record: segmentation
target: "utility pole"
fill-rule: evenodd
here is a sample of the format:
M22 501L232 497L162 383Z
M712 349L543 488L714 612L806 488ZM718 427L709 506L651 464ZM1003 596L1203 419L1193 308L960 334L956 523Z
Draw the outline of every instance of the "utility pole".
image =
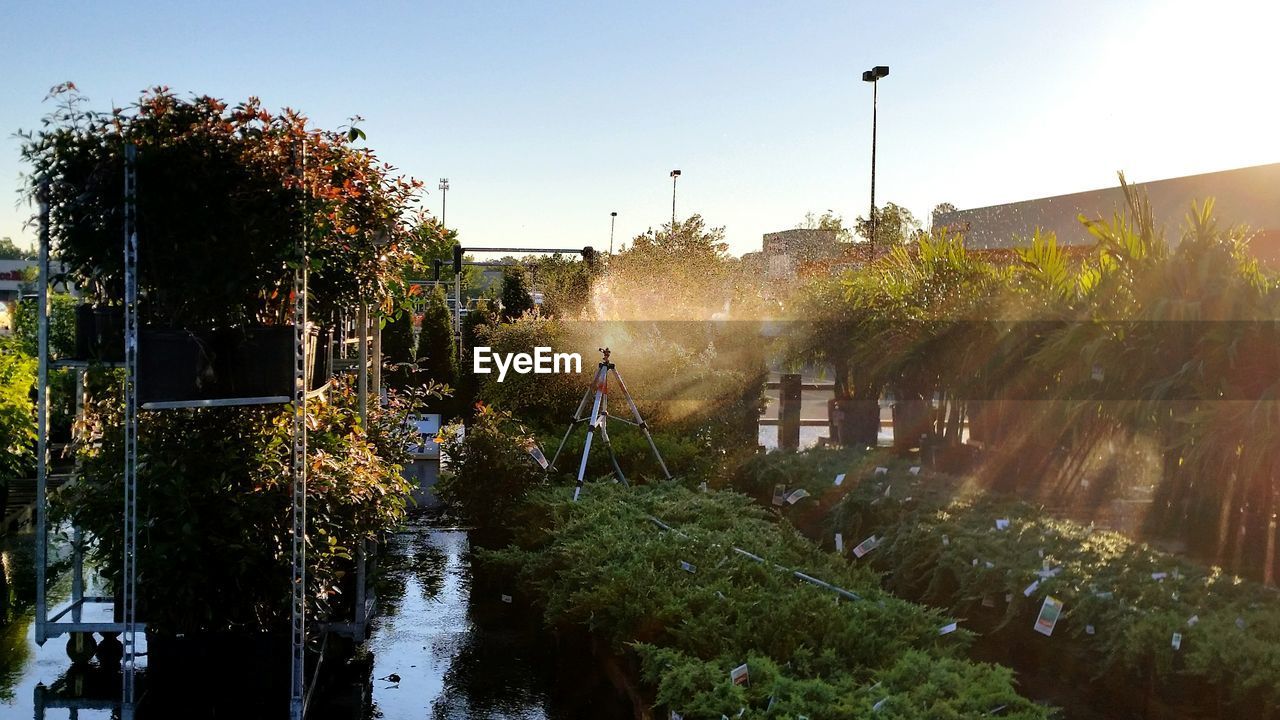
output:
M875 196L877 109L878 99L878 80L889 75L889 66L876 66L862 74L863 81L873 83L873 125L871 175L871 198L870 217L871 231L869 241L873 259L877 226Z
M670 174L673 184L672 209L671 226L672 224L672 232L675 232L676 214L676 185L677 179L681 174L681 170L677 169L671 171Z
M449 182L448 178L440 178L438 188L441 192L442 198L442 203L441 224L447 227L446 216L446 211L447 191L449 188Z

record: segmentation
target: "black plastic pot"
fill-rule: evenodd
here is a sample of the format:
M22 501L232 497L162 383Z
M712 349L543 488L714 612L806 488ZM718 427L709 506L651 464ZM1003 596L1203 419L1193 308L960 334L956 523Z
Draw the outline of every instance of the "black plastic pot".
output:
M213 369L215 356L206 340L186 330L143 328L139 333L138 364L138 399L140 403L195 400L216 397L217 377Z
M236 631L187 633L182 635L157 633L147 630L148 663L147 670L148 694L155 693L154 702L157 706L190 709L195 702L205 709L216 709L213 716L280 717L287 708L291 657L288 631L262 632Z
M124 350L124 327L123 308L115 306L94 306L82 303L75 308L75 358L83 360L95 360L107 362L118 362L123 360Z
M294 326L255 326L227 331L220 334L218 344L221 349L218 369L221 383L218 391L225 397L238 397L292 396L294 377ZM312 326L308 331L303 366L313 372L316 365L315 350L318 330Z

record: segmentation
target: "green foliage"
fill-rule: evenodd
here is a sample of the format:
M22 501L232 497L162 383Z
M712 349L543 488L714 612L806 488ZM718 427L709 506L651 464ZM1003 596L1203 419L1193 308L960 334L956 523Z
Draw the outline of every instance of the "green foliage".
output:
M901 717L976 717L1003 704L1008 717L1044 718L1048 713L1015 694L1008 672L958 659L972 637L965 630L940 637L938 629L950 621L936 612L883 593L876 574L823 553L795 533L773 523L744 496L727 492L699 493L671 484L632 488L603 484L590 486L579 502L572 503L567 488L548 488L534 493L521 513L516 545L481 557L515 573L522 589L539 603L549 624L582 626L617 650L632 648L641 659L645 682L657 689L657 703L692 718L734 717L742 707L751 718L765 718L769 695L775 696L775 717L860 718L883 696L893 698ZM796 568L859 594L863 599L849 602L777 568ZM744 687L731 684L728 670L744 662L750 667L751 685ZM763 557L761 564L731 550L735 545ZM910 674L937 680L917 687ZM650 516L661 518L675 530L665 532Z
M502 313L502 320L509 322L520 317L535 307L529 288L529 273L522 265L512 265L503 268L501 297Z
M889 473L876 475L873 465L884 460L850 452L772 453L745 466L733 483L762 496L771 482L809 489L811 497L801 501L822 512L805 518L812 533L843 533L847 544L875 534L883 541L862 561L886 572L886 587L900 596L941 607L1007 649L1027 646L1041 639L1032 628L1046 594L1066 603L1051 640L1054 650L1041 663L1051 664L1070 681L1074 672L1085 682L1112 677L1119 683L1147 684L1171 703L1201 704L1211 692L1183 694L1178 689L1187 686L1211 688L1224 703L1219 717L1254 716L1263 708L1280 708L1280 666L1274 649L1280 645L1280 608L1273 592L1255 583L1163 553L1116 533L1052 517L1036 506L967 489L958 479L930 474L910 475L901 461L886 463ZM836 472L848 473L841 487L832 484ZM1182 634L1181 649L1171 647L1174 632ZM1006 530L997 529L997 519L1010 522Z
M525 448L535 441L533 437L516 429L510 415L488 407L481 407L463 433L461 424L447 427L441 432L442 452L448 459L448 467L435 487L436 495L473 526L485 530L501 530L510 527L512 513L529 489L541 479L543 473Z
M459 376L455 342L450 315L443 289L436 287L429 294L424 310L415 353L416 372L412 374L415 382L428 380L458 388ZM456 395L453 400L443 400L431 405L448 417L460 411Z
M923 235L920 222L909 210L889 201L883 206L875 210L875 233L874 244L878 248L903 246L920 239ZM866 239L871 240L872 222L868 219L858 215L853 227L857 234Z
M75 353L76 313L77 300L68 293L49 293L49 350L51 359L64 359L73 357ZM36 300L24 300L17 304L13 319L13 331L20 344L22 351L34 357L38 354L38 310Z
M139 538L140 612L150 628L166 632L187 632L273 629L286 625L289 618L290 515L291 411L277 406L186 410L142 414L138 436L139 526L146 529ZM405 515L409 486L400 473L409 440L402 407L371 408L368 428L360 426L354 392L340 384L329 391L328 399L308 401L308 613L315 619L343 619L350 612L353 551L358 545L398 526ZM86 531L90 554L113 582L119 577L122 553L118 509L122 502L123 435L118 392L106 392L90 409L90 435L81 452L83 467L79 482L61 488L53 506L57 520L70 520Z
M803 229L836 230L837 242L852 242L852 232L844 226L843 217L831 210L826 210L822 215L817 216L812 212L806 213L804 221L796 227Z
M0 492L8 479L27 476L32 470L34 461L33 443L36 439L35 407L30 394L36 383L36 360L23 352L14 338L0 338L0 442L4 443L0 450Z
M383 383L389 388L399 390L406 388L412 383L415 361L413 323L413 314L407 310L402 310L394 316L385 320L382 330L381 346L383 363L387 370L383 375Z
M585 262L581 262L557 253L552 255L524 260L531 273L533 287L543 293L543 303L538 307L541 314L561 318L576 318L586 311L590 302L595 270Z
M20 247L8 236L0 238L0 260L23 260L32 256L36 252L32 249L24 248Z
M31 167L27 192L33 198L48 180L51 238L76 285L94 299L118 301L123 296L122 217L125 145L137 145L139 289L145 300L140 309L149 320L180 327L232 326L254 322L282 323L291 307L292 268L298 264L297 239L307 230L311 309L317 316L355 302L371 286L382 297L418 259L421 236L409 231L410 204L420 184L396 175L369 150L353 148L346 133L311 129L304 116L291 110L272 115L254 98L234 107L207 95L183 100L161 87L144 94L132 107L105 112L85 111L83 98L68 83L52 93L61 103L38 132L23 133L22 157Z

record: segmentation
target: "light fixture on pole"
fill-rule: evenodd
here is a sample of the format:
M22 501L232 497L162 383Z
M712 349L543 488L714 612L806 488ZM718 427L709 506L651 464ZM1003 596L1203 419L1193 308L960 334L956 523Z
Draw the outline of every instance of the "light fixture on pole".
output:
M868 240L874 257L875 240L877 227L875 199L876 138L877 120L878 80L887 76L889 72L889 66L876 66L862 74L862 81L873 83L873 129L872 142L870 220L871 230Z
M669 172L673 182L672 216L671 220L672 230L674 233L676 218L676 184L677 178L682 174L680 169L676 169Z
M446 209L447 191L449 188L449 182L448 178L440 178L438 188L441 192L442 200L441 224L447 227L446 220Z
M613 253L614 236L614 232L616 220L618 213L614 211L610 213L611 217L611 222L609 254L612 255Z

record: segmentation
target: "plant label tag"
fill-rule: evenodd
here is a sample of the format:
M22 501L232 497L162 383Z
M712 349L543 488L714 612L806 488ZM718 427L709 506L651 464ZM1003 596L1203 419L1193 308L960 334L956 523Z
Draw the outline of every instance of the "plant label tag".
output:
M872 706L872 710L877 712L881 710L887 701L888 699L887 697L879 700Z
M995 525L996 529L1002 531L1007 530L1010 525L1010 521L1006 518L1000 518L995 521Z
M912 466L908 471L909 475L917 476L921 473L921 466Z
M841 486L846 476L845 472L835 476L834 483L832 483L836 486Z
M1091 636L1095 635L1095 627L1091 624L1087 624L1085 627L1086 634Z
M890 497L890 494L892 489L892 485L890 483L886 488L884 493L884 497L886 498Z
M504 594L500 596L503 603L510 604L514 601L511 595Z
M1005 602L1010 604L1013 600L1013 593L1006 593L1005 598Z
M683 720L683 716L675 711L673 709L670 713L669 720Z
M1173 649L1176 651L1180 650L1182 639L1182 634L1179 632L1174 632L1172 636L1171 644Z
M1100 382L1104 379L1104 371L1102 367L1098 365L1094 365L1091 372L1091 377L1093 381Z
M953 622L944 626L939 629L939 635L946 635L956 631L958 623Z
M708 485L706 481L704 481L700 483L700 488L701 492L705 493L708 492Z
M1187 627L1194 627L1199 621L1198 614L1190 616L1187 621Z
M748 664L744 664L732 669L730 675L731 680L734 685L749 685L749 671Z
M722 601L727 599L726 597L721 591L717 590L716 593L717 597Z
M786 498L786 503L793 505L800 500L811 495L808 491L802 488L799 488L790 493Z
M973 558L971 562L971 566L973 567L977 567L979 562L977 558Z
M861 558L873 550L878 546L879 542L876 536L872 535L854 547L852 551L856 558Z
M1034 581L1024 589L1024 597L1028 597L1035 592L1038 588L1040 584L1040 580L1038 579Z
M877 466L874 471L874 475L886 475L888 472L888 468L883 466Z
M1102 599L1111 599L1113 596L1113 592L1109 591L1094 592L1095 597Z
M984 596L981 602L982 606L988 608L993 608L996 606L995 599L990 596Z
M1164 572L1156 572L1151 574L1151 579L1158 581L1163 581L1168 575Z
M985 567L988 569L993 569L995 566L993 562L989 561L984 561Z
M680 561L680 567L685 571L692 574L696 572L696 567L690 563L684 561Z
M944 534L942 537L942 543L944 547L949 547L950 543L949 535Z
M781 506L785 504L785 498L786 496L785 485L780 484L775 485L772 502L773 506Z
M1242 617L1236 617L1235 624L1238 629L1243 630L1247 627L1245 621Z
M835 543L835 547L838 554L843 554L843 538L841 533L835 533L834 539Z
M1062 611L1063 603L1051 596L1047 596L1045 599L1034 627L1035 631L1047 636L1051 636Z
M1089 487L1089 480L1087 479L1083 479L1080 481L1080 485L1082 489L1088 489Z

